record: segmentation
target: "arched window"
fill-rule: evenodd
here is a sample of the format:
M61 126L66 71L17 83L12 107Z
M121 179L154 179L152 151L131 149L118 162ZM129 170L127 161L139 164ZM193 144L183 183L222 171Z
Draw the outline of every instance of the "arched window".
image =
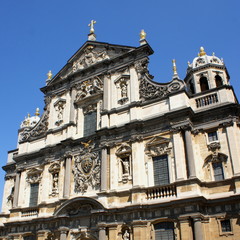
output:
M174 227L174 223L172 222L161 222L154 225L155 235L155 240L175 240Z
M189 83L189 88L191 93L194 94L195 94L195 91L193 82L192 79Z
M223 85L223 82L221 77L217 74L215 77L216 87L219 87Z
M200 84L201 92L208 90L209 90L209 88L208 81L206 77L202 76L200 79Z

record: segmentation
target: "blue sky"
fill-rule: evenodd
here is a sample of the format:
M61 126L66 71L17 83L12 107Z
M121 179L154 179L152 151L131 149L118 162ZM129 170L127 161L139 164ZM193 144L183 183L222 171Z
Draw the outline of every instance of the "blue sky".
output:
M92 18L96 20L95 31L98 41L133 46L139 46L139 33L142 28L147 32L147 40L155 52L150 59L150 72L158 82L167 82L171 80L172 74L171 59L176 58L179 76L184 79L187 67L187 62L196 57L200 46L204 46L206 52L211 55L213 51L219 57L223 57L231 78L231 84L235 87L236 96L240 97L239 77L240 73L240 16L239 12L240 0L203 0L199 1L177 0L168 1L158 0L123 0L119 1L109 0L93 0L89 1L73 0L20 0L0 0L0 48L1 84L0 107L1 112L0 125L0 166L5 165L8 151L16 148L17 140L17 133L20 123L28 113L33 114L37 106L43 112L43 95L38 88L45 86L46 74L51 69L54 75L65 65L67 60L76 52L87 39L89 31L88 24ZM0 169L0 197L2 193L4 179L4 172Z

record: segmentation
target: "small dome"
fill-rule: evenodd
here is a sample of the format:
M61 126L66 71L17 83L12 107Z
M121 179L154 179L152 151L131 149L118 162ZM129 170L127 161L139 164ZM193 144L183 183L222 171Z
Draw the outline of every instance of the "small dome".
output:
M28 114L28 117L23 121L22 122L20 126L21 130L23 128L29 127L27 128L32 128L39 122L40 118L38 112L39 111L37 111L35 116L30 117L30 114Z
M222 61L222 60L215 56L214 52L212 55L213 56L208 56L205 52L203 47L201 47L200 50L199 56L195 58L194 59L192 63L188 63L188 71L199 67L208 64L214 64L223 66L225 64Z

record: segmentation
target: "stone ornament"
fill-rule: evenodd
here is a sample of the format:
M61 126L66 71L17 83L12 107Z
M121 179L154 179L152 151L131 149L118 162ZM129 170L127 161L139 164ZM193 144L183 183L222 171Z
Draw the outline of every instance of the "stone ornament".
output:
M39 183L41 181L42 175L42 169L36 168L29 170L27 173L26 181L31 184L35 183Z
M127 103L129 99L128 96L128 84L130 76L129 75L126 75L122 76L116 80L115 79L115 84L118 90L118 103L122 105L126 103L126 101Z
M84 145L84 148L82 148L79 155L74 156L74 166L73 171L74 175L75 187L75 191L83 193L86 192L89 186L92 186L93 190L99 188L100 184L100 162L99 153L97 152L92 152L93 146Z
M20 135L19 143L20 141L20 143L25 141L33 139L39 137L43 136L47 132L48 128L48 123L50 108L51 97L46 97L45 100L45 110L42 116L36 125L32 128L25 128L23 132Z
M84 115L87 114L97 111L97 104L89 104L88 106L83 108L83 113Z
M66 103L66 100L64 99L59 99L54 105L55 110L57 113L57 119L55 123L55 125L60 126L63 122L63 114Z
M76 85L75 86L77 92L74 103L81 101L83 99L99 93L102 93L103 89L103 85L102 80L98 77L94 77L94 78L87 80Z
M157 136L159 137L155 137L146 144L146 154L147 154L153 157L168 154L170 154L172 149L172 143L170 139L161 137Z
M170 83L162 84L153 82L152 80L145 76L145 77L140 80L140 88L139 90L140 98L142 101L149 100L157 98L159 99L167 97L170 93L179 91L184 88L184 83L181 81L177 79L172 80Z
M122 146L117 150L116 154L119 159L120 159L119 164L120 162L120 171L121 177L120 175L121 180L124 184L125 183L129 182L127 181L132 179L131 174L131 157L132 151L131 147L127 144L122 144Z
M84 49L84 53L77 61L73 62L72 70L73 72L77 72L79 70L83 69L92 65L96 63L100 62L104 60L109 59L109 57L106 50L101 51L97 50L94 50L95 46L91 45L89 45Z
M50 195L52 196L56 196L58 194L59 186L58 187L59 183L59 179L60 165L59 163L54 163L49 167L49 171L52 175L52 191Z

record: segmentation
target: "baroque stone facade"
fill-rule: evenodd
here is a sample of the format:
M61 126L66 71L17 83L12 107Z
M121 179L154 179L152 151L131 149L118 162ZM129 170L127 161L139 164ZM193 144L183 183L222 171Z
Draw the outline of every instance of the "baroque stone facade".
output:
M3 168L6 172L2 211L0 218L0 239L77 240L156 240L160 239L181 240L201 240L240 239L239 215L240 207L240 107L234 93L225 64L216 55L208 56L202 47L198 56L188 65L186 78L182 80L178 77L175 60L173 63L173 77L169 83L158 83L148 71L149 56L153 51L145 38L146 34L141 32L140 47L133 47L97 42L92 21L88 41L72 56L68 62L53 78L50 74L45 87L41 89L45 96L45 107L42 116L29 117L22 122L19 132L18 148L9 152L8 162Z

